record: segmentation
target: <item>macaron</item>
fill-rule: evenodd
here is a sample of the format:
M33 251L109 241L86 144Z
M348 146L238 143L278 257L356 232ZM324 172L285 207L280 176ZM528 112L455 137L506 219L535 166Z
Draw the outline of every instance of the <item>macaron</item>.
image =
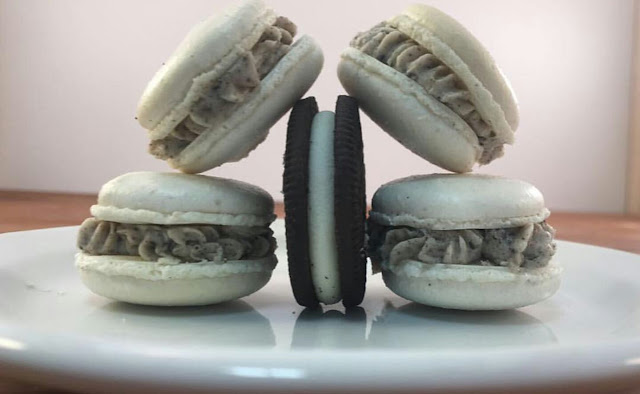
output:
M470 172L476 163L487 164L503 155L504 145L513 143L519 117L517 102L509 83L483 45L461 24L446 14L430 6L417 4L410 6L401 14L358 34L342 54L338 69L339 79L348 93L357 98L363 111L384 130L411 151L443 169L459 173Z
M211 17L195 26L148 84L138 104L137 120L148 132L150 140L149 152L156 157L166 161L174 168L187 173L199 173L232 161L237 161L245 157L266 138L269 130L311 86L318 76L323 64L323 54L316 42L307 35L293 41L298 29L293 22L270 9L260 0L245 0L223 13Z
M342 302L347 308L360 304L364 296L366 277L366 258L364 250L366 206L365 197L365 177L361 128L357 101L353 97L339 96L334 112L318 112L318 106L313 96L300 101L294 107L289 118L284 163L283 185L287 249L290 281L296 301L304 307L316 307L321 303L327 305Z
M457 174L433 174L396 180L380 187L374 195L368 223L368 251L375 270L381 270L384 281L388 288L405 299L436 307L467 310L496 310L518 308L539 302L553 295L559 289L562 269L553 260L556 248L553 228L546 223L549 211L545 206L541 192L532 185L523 181L487 175Z
M135 172L122 175L108 182L101 188L97 204L91 207L92 217L82 222L77 240L76 266L85 285L95 293L111 299L137 304L170 306L214 304L246 296L262 288L269 280L277 262L275 255L276 243L269 225L275 219L273 199L267 192L255 186L234 180L196 175L171 173Z

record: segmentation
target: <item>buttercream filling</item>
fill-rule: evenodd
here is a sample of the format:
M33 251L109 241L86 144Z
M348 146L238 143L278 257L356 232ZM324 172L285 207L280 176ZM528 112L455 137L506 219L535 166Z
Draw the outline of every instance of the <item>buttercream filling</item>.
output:
M445 264L499 266L513 268L538 268L548 265L556 250L556 245L554 241L555 230L545 222L528 224L520 227L493 229L449 230L438 230L422 229L403 226L384 226L369 220L368 225L369 242L368 249L375 271L379 271L382 265L394 265L406 260L414 260L429 264Z
M203 94L194 102L187 116L164 138L152 141L149 147L149 152L158 158L165 160L176 156L201 134L227 118L259 85L285 54L289 51L297 29L296 25L284 17L278 17L275 23L267 28L252 49L241 54L237 60L220 78L213 81L203 90Z
M483 120L470 98L470 94L467 88L451 69L444 64L435 56L417 42L384 21L368 31L359 34L351 41L351 46L387 65L415 81L430 95L446 106L463 119L475 133L483 150L478 162L482 164L486 164L503 155L504 142L498 138L492 127Z
M78 248L88 255L111 255L138 256L147 261L156 261L163 258L168 258L179 263L199 262L203 261L222 262L229 260L247 260L263 258L272 254L277 247L272 230L268 227L231 226L211 225L169 225L129 224L105 221L89 218L84 221L80 228L77 241Z

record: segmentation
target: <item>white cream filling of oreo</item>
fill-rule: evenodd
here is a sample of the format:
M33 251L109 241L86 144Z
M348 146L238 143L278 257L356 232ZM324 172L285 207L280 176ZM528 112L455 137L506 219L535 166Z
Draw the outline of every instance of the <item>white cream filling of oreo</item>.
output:
M335 113L328 111L317 113L312 122L310 139L309 164L308 228L309 236L309 248L312 280L318 300L325 304L334 304L341 300L337 247L335 235L334 198L334 139Z

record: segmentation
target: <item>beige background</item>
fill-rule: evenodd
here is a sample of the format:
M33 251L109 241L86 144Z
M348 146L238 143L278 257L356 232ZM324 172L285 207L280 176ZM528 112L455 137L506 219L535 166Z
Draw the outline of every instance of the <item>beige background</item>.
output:
M124 172L136 170L168 170L168 166L146 154L146 135L133 118L137 100L148 80L194 23L233 2L205 0L190 1L0 0L0 188L15 189L96 192L102 183ZM631 54L632 1L580 1L576 0L512 1L429 1L463 22L487 46L511 81L521 105L521 124L514 147L509 147L505 157L479 171L522 178L538 185L552 209L619 212L623 209ZM339 54L356 32L366 29L401 10L408 1L315 1L269 0L269 4L298 24L301 32L315 36L324 48L326 60L323 74L309 93L318 97L322 109L332 109L337 95L343 92L334 73ZM406 175L440 171L404 149L364 117L368 196L382 183ZM244 161L223 166L209 173L259 184L280 199L286 118L275 126L266 142Z

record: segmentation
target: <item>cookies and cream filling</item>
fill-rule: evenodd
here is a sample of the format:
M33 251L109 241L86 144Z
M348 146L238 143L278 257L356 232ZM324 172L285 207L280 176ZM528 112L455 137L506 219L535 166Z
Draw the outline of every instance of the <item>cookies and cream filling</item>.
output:
M211 82L191 108L188 115L164 138L152 141L148 151L156 157L164 160L175 157L202 133L216 124L222 122L238 106L243 103L275 66L289 51L297 30L297 26L285 17L278 17L273 25L267 28L252 49L242 54L230 68L218 79Z
M454 72L420 44L388 23L382 22L371 29L356 36L351 42L351 46L387 65L410 78L420 85L427 93L442 103L463 119L475 133L483 150L479 163L486 164L503 155L504 141L498 138L492 127L483 120L472 101L468 90Z
M205 261L217 262L258 259L271 255L277 247L271 228L265 227L229 226L198 224L182 225L126 224L89 218L84 221L80 228L77 241L78 248L88 255L110 255L137 256L147 261L168 261L176 263L185 263Z
M312 122L310 138L309 158L308 221L310 269L316 296L320 302L329 305L339 302L342 298L340 285L337 246L335 234L334 187L335 168L333 163L334 153L334 141L335 113L328 111L317 113Z
M445 264L499 266L513 268L537 268L547 266L555 253L556 247L554 240L555 230L545 222L528 224L520 227L492 229L450 230L436 230L422 229L403 226L384 226L370 220L368 224L369 242L369 253L375 269L379 270L381 264L395 265L407 260L412 260L430 264Z

